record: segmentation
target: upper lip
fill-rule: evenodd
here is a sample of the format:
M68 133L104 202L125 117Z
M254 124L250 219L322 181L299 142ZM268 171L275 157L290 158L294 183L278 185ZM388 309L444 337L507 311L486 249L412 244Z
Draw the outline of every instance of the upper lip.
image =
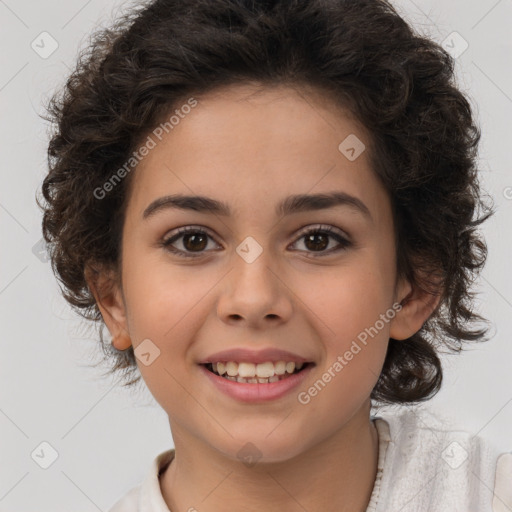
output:
M258 363L283 361L288 362L303 363L310 362L310 360L293 353L283 350L270 348L259 350L253 350L246 348L234 348L217 352L200 361L199 364L215 363L225 361L245 362Z

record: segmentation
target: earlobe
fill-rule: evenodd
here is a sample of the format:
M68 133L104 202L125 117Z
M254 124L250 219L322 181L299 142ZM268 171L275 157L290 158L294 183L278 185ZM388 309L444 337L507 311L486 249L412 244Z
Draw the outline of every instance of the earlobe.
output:
M119 350L124 350L132 346L127 327L125 306L122 295L119 283L114 272L107 270L96 270L89 266L85 269L85 278L90 290L94 297L99 310L108 329L112 337L112 345Z
M408 339L420 330L439 304L441 296L440 293L432 294L425 291L416 286L414 288L408 281L401 284L397 297L400 304L401 308L390 323L390 338L398 340Z
M127 332L125 331L121 333L116 336L112 338L112 345L117 349L121 351L123 351L129 348L132 344L131 339Z

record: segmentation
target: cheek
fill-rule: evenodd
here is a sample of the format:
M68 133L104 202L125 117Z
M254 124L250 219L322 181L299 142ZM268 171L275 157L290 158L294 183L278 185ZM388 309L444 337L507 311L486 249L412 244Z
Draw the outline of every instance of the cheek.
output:
M324 357L320 363L316 379L308 384L312 387L301 390L305 393L298 402L304 405L313 417L323 418L322 422L327 430L346 421L370 395L380 375L385 358L389 339L389 329L390 315L387 322L381 318L382 314L385 319L389 306L386 295L379 285L374 283L374 277L367 274L368 280L362 280L352 273L344 278L330 279L329 290L324 289L319 307L316 311L318 315L329 326L321 328L323 333Z
M209 284L213 277L205 273L203 277L198 267L180 267L167 261L163 258L149 258L143 254L133 253L126 261L123 269L124 275L123 285L127 299L130 331L139 339L153 336L157 339L161 340L173 338L174 334L192 323L190 317L194 316L196 307L204 297L213 284Z
M314 281L308 282L310 278L303 278L299 289L308 290L304 302L309 305L331 333L331 337L342 342L350 338L356 338L359 333L372 326L391 306L392 290L390 286L389 279L385 278L378 268L372 267L369 261L367 265L363 262L333 270L321 278L315 277Z
M322 366L332 373L321 379L333 383L328 385L334 397L339 394L344 395L348 392L352 396L360 396L370 391L378 378L385 358L389 337L390 322L394 316L394 311L391 307L392 292L391 281L393 276L383 268L383 262L374 257L372 252L368 251L354 259L352 264L338 268L312 286L303 283L304 288L313 291L306 302L315 313L316 330L323 333L323 342L326 360L322 360Z
M127 262L125 269L128 322L130 335L134 349L139 357L137 364L144 381L157 402L167 411L182 411L190 407L190 398L182 389L186 386L191 362L190 343L196 338L205 316L208 315L207 292L214 284L212 277L203 279L198 276L192 277L194 271L191 267L185 271L167 264L155 263L148 265L138 265L135 258ZM144 364L143 352L149 352L150 364ZM136 349L142 342L146 343L144 351Z

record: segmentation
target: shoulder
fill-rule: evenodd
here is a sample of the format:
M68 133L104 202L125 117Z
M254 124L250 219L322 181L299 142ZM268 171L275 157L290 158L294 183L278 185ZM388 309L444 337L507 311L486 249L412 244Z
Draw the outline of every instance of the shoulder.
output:
M108 510L108 512L170 512L163 498L161 491L159 478L160 474L168 465L172 460L174 456L174 448L163 452L156 456L151 463L144 479L141 484L131 489Z
M107 512L138 512L138 507L140 491L141 485L133 488L126 494L115 503Z
M426 408L416 408L413 407L397 411L387 411L376 416L382 419L389 425L389 433L391 440L400 451L409 453L413 450L418 449L425 454L431 452L442 458L448 466L453 467L461 464L477 453L484 454L495 451L491 441L471 432L462 427L447 416L437 412L433 412ZM476 464L487 462L477 459L471 461Z
M493 512L507 512L512 510L512 452L500 454L497 460L497 464L493 501Z
M388 506L395 507L405 503L405 510L416 510L435 505L438 512L459 509L492 511L491 505L496 494L506 504L503 510L510 511L507 500L512 500L506 493L512 489L512 454L501 454L490 441L466 430L446 416L423 407L380 410L375 416L381 440L386 444L386 453L383 465L383 494Z

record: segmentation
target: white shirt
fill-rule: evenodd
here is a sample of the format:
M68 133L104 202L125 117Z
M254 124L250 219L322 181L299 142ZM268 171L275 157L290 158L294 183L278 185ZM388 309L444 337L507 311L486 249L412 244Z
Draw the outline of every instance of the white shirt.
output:
M512 453L501 454L486 440L456 428L447 420L425 410L419 411L406 409L399 413L381 413L372 417L377 428L379 439L379 453L377 474L367 512L512 512ZM108 512L170 512L162 496L159 481L159 473L166 468L174 456L174 449L159 454L153 461L146 477L140 485L133 488L112 507Z

